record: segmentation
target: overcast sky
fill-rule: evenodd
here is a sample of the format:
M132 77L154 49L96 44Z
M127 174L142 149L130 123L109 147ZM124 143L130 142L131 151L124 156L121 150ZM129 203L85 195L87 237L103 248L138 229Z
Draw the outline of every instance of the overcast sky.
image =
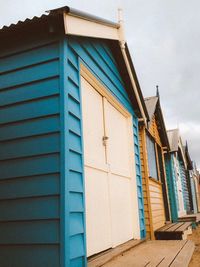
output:
M179 127L184 141L188 140L189 147L192 158L197 162L198 167L200 167L200 121L199 117L200 113L200 90L199 88L200 82L200 0L122 0L72 0L74 1L60 0L55 1L49 0L0 0L0 26L9 24L25 18L40 14L46 10L66 5L106 18L110 20L117 21L117 8L122 7L124 11L126 37L142 90L145 97L155 95L156 85L159 85L161 100L167 128L175 128Z

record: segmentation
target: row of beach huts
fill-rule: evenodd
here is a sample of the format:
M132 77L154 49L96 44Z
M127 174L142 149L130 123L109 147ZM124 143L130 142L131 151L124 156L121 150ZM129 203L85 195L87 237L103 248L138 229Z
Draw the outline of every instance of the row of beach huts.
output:
M124 35L123 20L119 15L119 22L115 23L66 7L62 7L40 16L3 27L0 31L0 251L0 267L78 267L87 265L87 258L120 245L132 239L187 239L187 231L198 222L198 213L200 209L199 172L190 156L188 144L183 143L178 129L166 130L158 89L156 95L144 99Z

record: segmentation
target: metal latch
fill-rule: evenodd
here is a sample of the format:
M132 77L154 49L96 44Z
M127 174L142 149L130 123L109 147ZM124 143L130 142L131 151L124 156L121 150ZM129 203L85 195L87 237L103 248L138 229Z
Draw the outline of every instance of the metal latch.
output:
M107 140L110 138L107 136L103 136L102 141L103 141L103 145L106 146L107 144Z

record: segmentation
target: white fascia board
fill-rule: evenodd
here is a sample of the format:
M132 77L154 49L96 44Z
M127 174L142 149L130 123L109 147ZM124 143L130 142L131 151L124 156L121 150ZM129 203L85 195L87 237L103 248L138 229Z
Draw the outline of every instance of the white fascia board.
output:
M64 13L64 20L65 34L89 37L100 38L114 40L119 40L119 36L118 27L116 27L98 22L93 21L86 18L75 16L69 13Z

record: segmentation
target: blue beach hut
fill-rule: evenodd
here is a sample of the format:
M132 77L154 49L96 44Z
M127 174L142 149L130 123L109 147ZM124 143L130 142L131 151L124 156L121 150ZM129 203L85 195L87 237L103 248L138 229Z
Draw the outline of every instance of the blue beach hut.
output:
M138 138L138 119L145 124L148 116L140 88L123 33L123 21L114 23L64 6L47 14L3 27L0 32L0 147L0 265L4 267L56 267L87 266L87 257L119 245L129 240L145 238L144 212Z

